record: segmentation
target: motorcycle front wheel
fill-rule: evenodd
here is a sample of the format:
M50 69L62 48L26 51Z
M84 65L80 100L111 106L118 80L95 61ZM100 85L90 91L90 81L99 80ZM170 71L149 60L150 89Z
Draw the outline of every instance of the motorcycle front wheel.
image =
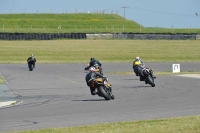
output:
M29 71L33 71L33 65L31 64L27 65L29 66Z
M149 74L146 78L147 82L153 87L155 87L155 84L151 76Z
M98 91L102 94L100 95L106 99L104 100L110 100L111 98L111 97L106 91L103 86L99 86L98 89Z

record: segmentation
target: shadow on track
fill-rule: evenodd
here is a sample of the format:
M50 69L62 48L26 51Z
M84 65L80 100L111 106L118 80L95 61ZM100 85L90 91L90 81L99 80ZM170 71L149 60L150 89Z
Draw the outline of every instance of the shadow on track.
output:
M104 99L89 99L87 100L71 100L74 101L108 101Z

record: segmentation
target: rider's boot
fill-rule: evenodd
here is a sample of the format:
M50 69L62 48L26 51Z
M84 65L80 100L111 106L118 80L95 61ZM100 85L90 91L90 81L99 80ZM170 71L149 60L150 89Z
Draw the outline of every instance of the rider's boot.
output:
M114 96L111 92L110 96L111 94L111 98L113 101L114 97Z
M98 93L95 91L94 91L90 94L95 95Z

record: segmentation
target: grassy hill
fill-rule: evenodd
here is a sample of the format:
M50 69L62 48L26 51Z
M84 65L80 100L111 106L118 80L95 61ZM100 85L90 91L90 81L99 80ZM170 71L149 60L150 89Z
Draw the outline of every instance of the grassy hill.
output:
M133 21L125 19L122 17L118 15L114 14L94 14L82 13L79 13L75 14L0 14L0 32L7 32L16 33L14 32L23 33L58 33L56 32L63 33L79 32L90 33L110 33L123 32L146 33L200 33L200 29L174 29L158 28L159 27L152 28L146 28L143 26Z
M4 32L37 32L35 33L42 32L63 32L67 33L72 32L95 32L93 33L100 32L114 32L123 31L123 27L125 32L130 30L128 29L138 29L143 26L140 25L133 21L127 20L123 18L118 15L108 14L1 14L0 17L0 24L1 28L0 32L3 32L3 25L4 27Z

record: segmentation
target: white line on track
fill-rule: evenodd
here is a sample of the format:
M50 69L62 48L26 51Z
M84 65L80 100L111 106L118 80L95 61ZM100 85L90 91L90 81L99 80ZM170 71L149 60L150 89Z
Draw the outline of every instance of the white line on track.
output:
M181 75L176 75L178 76L187 77L196 78L200 78L200 74L183 74Z
M3 79L6 84L9 84L5 79L3 75L2 74L1 72L0 75Z

